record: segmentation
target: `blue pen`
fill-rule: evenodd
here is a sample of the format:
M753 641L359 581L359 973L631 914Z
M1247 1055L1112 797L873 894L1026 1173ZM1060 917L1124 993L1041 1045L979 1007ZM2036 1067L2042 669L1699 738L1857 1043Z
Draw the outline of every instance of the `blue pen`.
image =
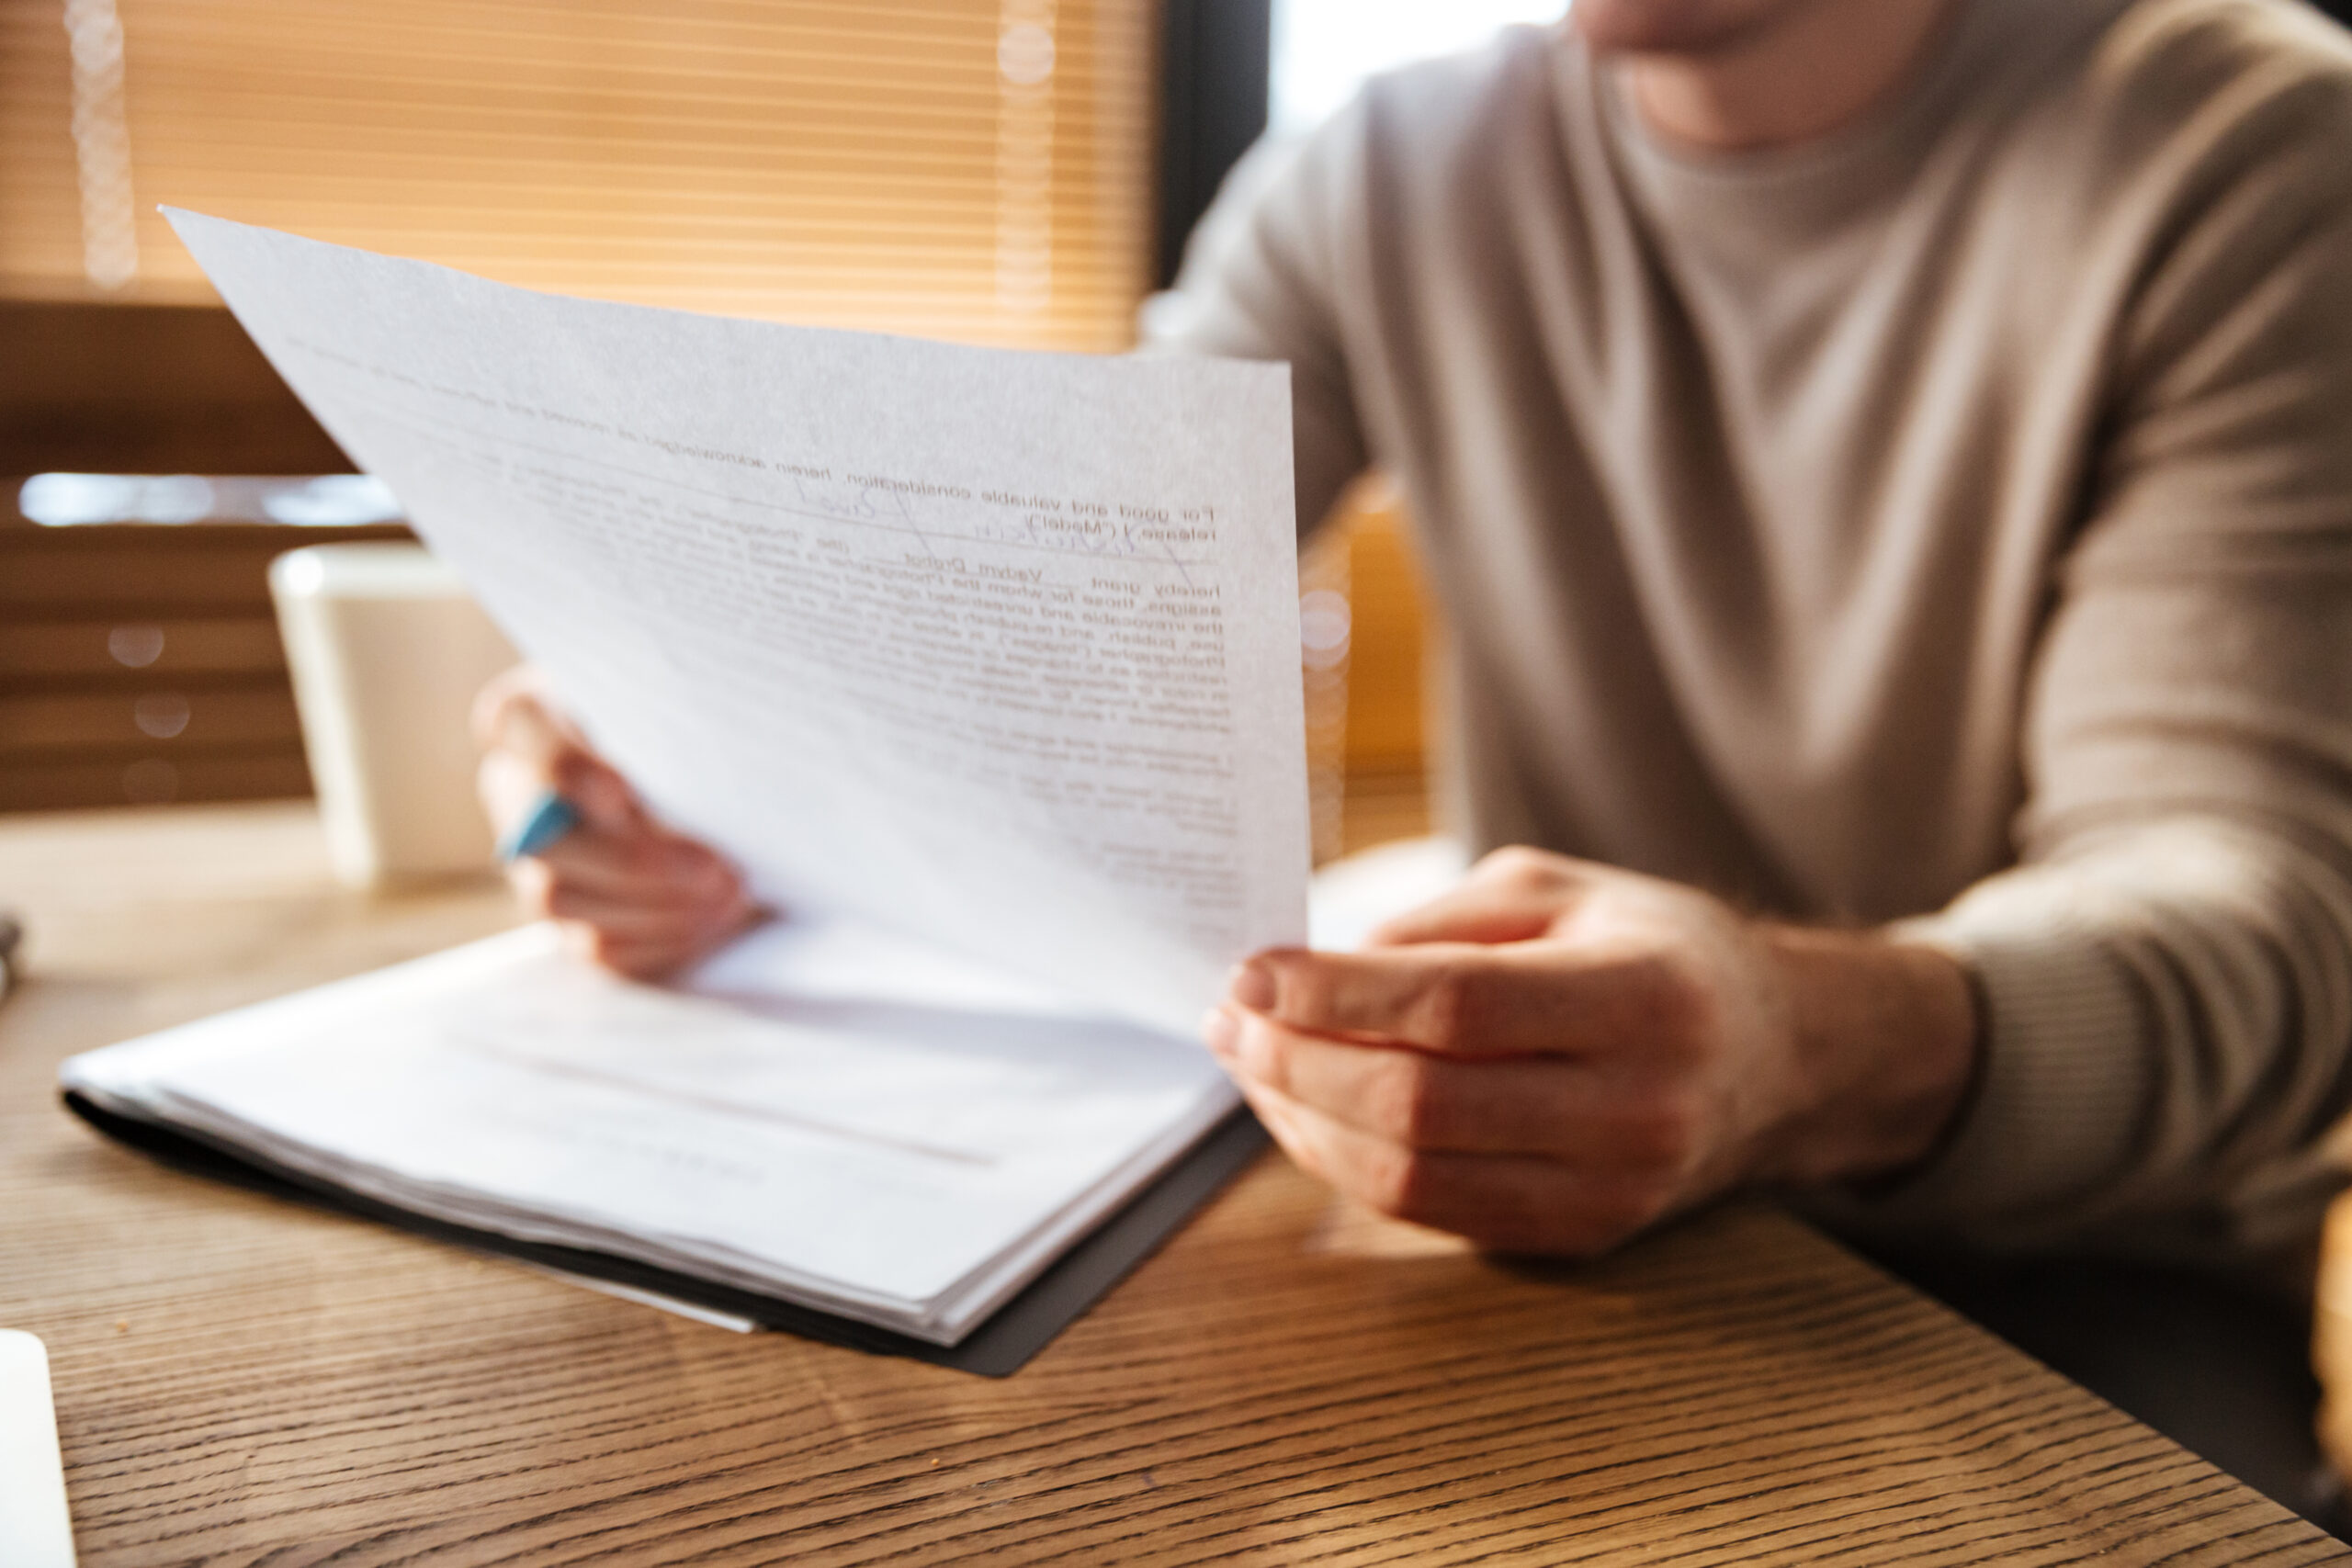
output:
M501 862L512 862L519 858L539 854L566 837L582 820L577 807L551 788L543 791L498 850Z

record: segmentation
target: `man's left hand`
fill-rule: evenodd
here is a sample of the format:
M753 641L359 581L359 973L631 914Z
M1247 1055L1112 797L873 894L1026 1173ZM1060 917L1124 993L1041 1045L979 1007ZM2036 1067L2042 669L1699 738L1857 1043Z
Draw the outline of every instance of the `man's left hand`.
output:
M1811 1185L1894 1173L1927 1156L1963 1100L1977 1050L1973 990L1958 962L1939 951L1871 932L1815 931L1754 921L1697 889L1531 850L1503 850L1481 862L1455 892L1385 927L1361 953L1269 950L1242 964L1204 1033L1273 1134L1303 1167L1378 1210L1504 1250L1584 1256L1602 1252L1665 1217L1744 1185Z

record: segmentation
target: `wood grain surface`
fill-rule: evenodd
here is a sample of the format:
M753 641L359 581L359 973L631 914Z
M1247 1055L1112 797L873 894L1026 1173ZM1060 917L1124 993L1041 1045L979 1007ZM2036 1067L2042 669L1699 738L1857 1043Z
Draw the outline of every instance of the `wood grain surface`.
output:
M54 1105L54 1064L69 1052L489 931L512 918L496 888L464 887L372 900L332 891L308 808L251 807L0 820L0 899L29 916L29 982L0 1010L0 1325L39 1332L50 1345L73 1509L85 1563L996 1562L1001 1563L2301 1563L2352 1560L2311 1528L1773 1210L1727 1208L1586 1269L1514 1268L1333 1205L1284 1163L1268 1158L1018 1377L1001 1382L767 1335L738 1336L396 1234L177 1177L101 1142Z

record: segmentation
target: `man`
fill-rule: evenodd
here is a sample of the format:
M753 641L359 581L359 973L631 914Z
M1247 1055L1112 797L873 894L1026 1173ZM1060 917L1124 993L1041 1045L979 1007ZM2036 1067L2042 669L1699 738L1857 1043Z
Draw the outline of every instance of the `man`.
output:
M1843 1228L1989 1250L2047 1249L2245 1269L2306 1246L2333 1180L2316 1147L2352 1090L2352 49L2294 0L1577 0L1566 25L1380 80L1196 245L1170 346L1292 365L1302 520L1375 458L1399 476L1452 626L1464 825L1495 856L1361 954L1261 953L1204 1032L1298 1162L1378 1208L1506 1248L1589 1255L1731 1189L1787 1188ZM503 802L543 777L583 794L592 827L528 873L533 895L627 969L678 964L747 918L717 858L662 831L543 705L512 691L485 705Z

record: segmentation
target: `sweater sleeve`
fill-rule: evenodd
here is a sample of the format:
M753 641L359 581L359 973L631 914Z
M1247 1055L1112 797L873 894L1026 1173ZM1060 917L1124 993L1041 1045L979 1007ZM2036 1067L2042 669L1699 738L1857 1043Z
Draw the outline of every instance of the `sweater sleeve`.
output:
M1144 316L1146 348L1287 363L1291 369L1298 526L1302 537L1320 523L1344 488L1369 461L1340 344L1334 291L1334 238L1359 183L1350 178L1358 141L1355 115L1342 114L1305 143L1261 141L1228 175L1216 201L1189 241L1177 288L1152 300Z
M2028 691L2020 863L1899 931L1962 958L1979 984L1984 1049L1972 1099L1939 1156L1906 1181L1838 1208L1868 1229L1940 1232L1987 1247L2072 1247L2236 1263L2307 1242L2335 1180L2323 1144L2352 1101L2352 184L2343 172L2352 140L2352 75L2339 60L2257 85L2233 115L2182 125L2153 163L2174 157L2173 200L2141 245L2147 262L2117 321L2111 397L2103 412L2086 525L2065 557Z

